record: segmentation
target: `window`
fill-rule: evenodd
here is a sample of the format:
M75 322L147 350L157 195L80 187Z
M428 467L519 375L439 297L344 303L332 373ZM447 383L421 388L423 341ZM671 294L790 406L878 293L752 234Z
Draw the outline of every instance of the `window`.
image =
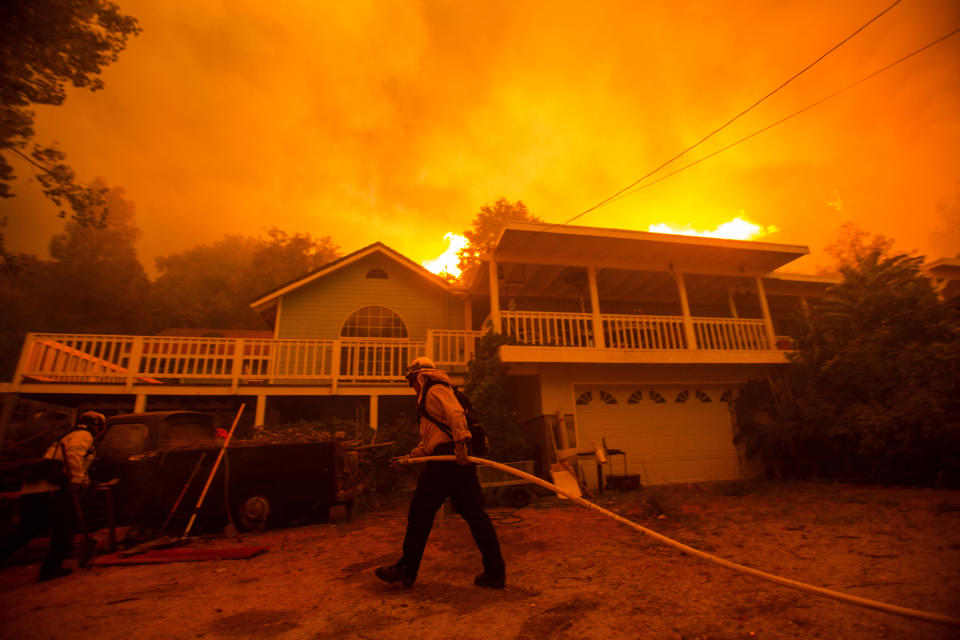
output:
M577 405L584 405L589 404L592 400L592 391L587 391L582 393L577 397L576 402Z
M675 399L675 403L685 403L689 397L690 393L689 390L684 390L679 392Z
M146 446L146 439L149 429L148 425L141 423L122 423L111 425L98 449L98 453L105 455L126 456L144 453Z
M600 391L599 394L600 400L605 404L617 404L617 400L609 393L605 391Z
M175 422L171 422L166 430L166 438L162 445L175 445L214 441L215 434L212 417L208 419L198 416L192 416L188 419L182 419Z
M388 274L384 269L380 268L375 268L367 272L366 278L371 279L388 279Z
M658 404L662 403L666 403L665 399L658 391L651 390L649 393L650 398L653 402Z
M720 402L729 402L732 400L733 390L729 389L723 392L720 397Z
M712 401L709 395L705 392L701 390L695 390L695 397L703 403L708 403Z
M643 395L643 391L634 391L629 397L627 401L628 404L636 404L641 402Z
M360 309L350 315L344 323L341 333L341 337L370 338L408 338L407 330L402 320L396 313L389 309L381 306L368 306Z

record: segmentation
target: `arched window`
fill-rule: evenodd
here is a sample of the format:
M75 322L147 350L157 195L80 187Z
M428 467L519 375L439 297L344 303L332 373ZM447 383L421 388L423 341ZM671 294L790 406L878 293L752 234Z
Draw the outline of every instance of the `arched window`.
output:
M605 404L617 404L616 398L611 394L605 391L600 390L599 394L600 400Z
M629 397L627 401L628 404L637 404L641 402L643 395L643 391L634 391Z
M682 403L686 402L690 395L689 390L683 390L676 395L675 402L678 403Z
M584 405L589 404L592 400L592 391L587 391L582 393L577 397L576 402L577 405Z
M733 389L727 389L721 394L720 401L723 402L731 402L733 394Z
M408 337L407 329L401 318L394 312L386 307L378 306L367 306L356 311L347 318L343 325L341 332L341 337L368 338L382 338L395 339Z
M705 392L701 390L695 390L695 397L703 403L707 403L712 401L709 395Z
M658 404L662 403L666 403L666 401L662 394L654 390L650 390L649 393L650 398L654 403Z

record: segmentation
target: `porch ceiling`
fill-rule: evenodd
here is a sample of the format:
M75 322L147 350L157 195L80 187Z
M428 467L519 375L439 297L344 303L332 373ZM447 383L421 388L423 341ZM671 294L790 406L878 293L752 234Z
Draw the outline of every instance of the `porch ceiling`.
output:
M673 270L694 272L763 275L809 252L804 246L696 237L622 230L529 223L509 223L502 232L493 252L499 262L572 266L586 266L657 271Z

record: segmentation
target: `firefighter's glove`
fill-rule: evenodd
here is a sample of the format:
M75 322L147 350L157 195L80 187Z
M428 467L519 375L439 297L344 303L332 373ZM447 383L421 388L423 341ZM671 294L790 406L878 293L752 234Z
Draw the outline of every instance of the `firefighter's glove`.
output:
M405 468L411 463L409 462L411 458L408 454L404 456L402 456L391 458L389 464L389 468L396 471Z
M465 466L471 464L471 463L468 457L467 444L467 440L454 442L454 451L457 464Z

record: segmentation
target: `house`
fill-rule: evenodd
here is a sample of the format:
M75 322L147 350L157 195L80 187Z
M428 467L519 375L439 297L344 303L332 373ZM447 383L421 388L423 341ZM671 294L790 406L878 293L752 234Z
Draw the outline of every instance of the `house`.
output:
M412 412L415 403L402 375L408 363L419 355L431 358L461 384L477 339L491 328L513 339L499 351L510 377L509 394L519 418L544 451L557 448L572 455L602 446L626 452L611 471L638 473L645 484L735 479L750 473L732 441L730 403L741 384L785 366L798 311L820 299L834 279L777 271L809 251L802 246L536 223L510 223L480 265L455 286L381 243L369 245L260 296L251 305L264 319L271 335L164 335L152 336L28 334L14 379L0 388L6 395L5 416L17 397L81 408L110 406L123 411L216 406L232 412L243 401L251 408L247 419L254 424L279 424L292 419L339 415L376 428L386 417ZM931 276L945 292L960 278L955 261L940 261ZM596 465L586 455L581 466L588 482L596 482Z

